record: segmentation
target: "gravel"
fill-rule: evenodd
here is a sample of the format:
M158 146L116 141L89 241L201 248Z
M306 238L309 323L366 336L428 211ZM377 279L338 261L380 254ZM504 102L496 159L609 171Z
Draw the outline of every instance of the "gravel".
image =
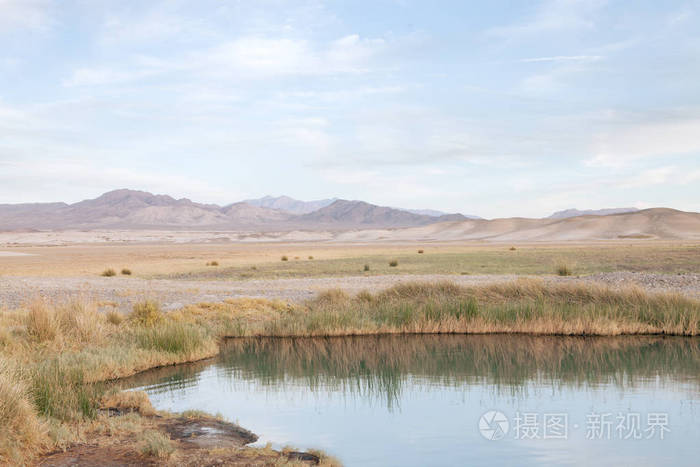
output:
M383 276L361 276L233 281L192 281L159 279L149 280L134 278L114 277L110 278L96 277L55 278L49 277L0 277L0 308L12 309L39 297L52 301L64 301L71 298L78 298L116 306L120 311L129 311L134 303L147 298L159 301L165 310L177 309L187 304L203 302L218 302L228 298L243 297L260 297L298 302L313 297L320 291L332 288L341 288L352 294L364 290L377 291L402 282L447 280L464 285L477 285L512 281L520 277L515 275L387 275ZM613 272L581 277L540 276L547 282L555 283L568 282L601 283L614 288L620 288L635 285L652 292L676 292L689 297L700 299L700 274L682 274L678 275L622 272Z

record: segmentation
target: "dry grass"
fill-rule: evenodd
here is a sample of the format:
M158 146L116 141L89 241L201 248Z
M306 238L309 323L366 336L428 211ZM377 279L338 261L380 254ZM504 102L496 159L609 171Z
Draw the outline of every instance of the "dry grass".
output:
M116 272L114 269L110 268L106 269L101 273L101 276L106 277L111 277L116 276Z
M135 304L132 312L129 316L130 320L134 321L141 325L148 327L152 327L163 319L163 314L158 303L151 300L147 300L142 302Z
M0 463L7 465L19 465L26 457L26 453L33 449L42 448L48 445L48 439L45 428L39 419L36 410L30 401L30 395L26 379L14 366L4 358L0 358Z
M155 411L146 393L142 391L112 391L102 396L100 403L101 407L107 409L115 409L121 412L137 412L142 415L147 416L154 415Z
M509 283L478 287L461 287L449 282L437 283L411 283L399 285L374 295L365 292L351 299L336 291L328 292L307 303L306 307L292 310L273 321L268 321L254 331L260 335L283 336L314 336L394 333L517 333L578 335L662 334L683 335L700 335L700 302L672 294L649 294L639 289L612 290L606 287L574 284L548 285L541 281L529 279Z
M114 310L111 310L107 312L106 311L105 316L107 320L110 324L117 325L121 324L123 322L125 318L123 314L119 312Z
M161 459L168 459L175 450L175 447L170 438L159 432L154 430L148 430L143 435L143 439L140 446L140 451L143 455L155 457Z
M572 275L572 271L570 267L566 264L565 263L561 263L556 266L555 271L559 276L570 276Z
M132 273L132 271L131 270L127 268L123 268L121 271L121 274L124 275L131 275Z

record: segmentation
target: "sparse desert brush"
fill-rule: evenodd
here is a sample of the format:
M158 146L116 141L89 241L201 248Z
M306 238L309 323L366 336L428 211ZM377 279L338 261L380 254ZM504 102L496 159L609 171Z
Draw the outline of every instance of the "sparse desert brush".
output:
M100 403L101 407L105 409L115 409L121 412L131 412L135 411L142 415L147 416L155 414L155 411L147 395L144 391L119 391L113 390L102 396Z
M121 313L115 310L111 310L105 313L106 320L111 324L116 325L117 325L121 324L124 320L124 315Z
M389 262L389 266L392 267L397 267L398 265L398 260L392 260Z
M565 263L561 263L556 266L556 271L557 275L562 276L570 276L572 275L572 271L570 267L566 264Z
M129 316L130 319L143 326L151 327L163 320L163 313L160 308L160 305L156 302L151 300L147 300L142 302L137 303L133 306L133 310Z
M508 249L511 251L515 251L516 249L516 247L512 246Z
M314 256L308 256L309 261L310 260L313 260L314 258Z
M132 273L132 271L131 270L127 268L123 268L121 271L121 274L124 275L131 275Z
M285 255L284 254L281 258L281 261L288 261L288 257Z
M206 263L206 266L219 266L219 265L218 261L211 261Z
M159 432L154 430L149 430L144 433L140 447L140 451L143 455L155 457L161 459L167 459L175 451L175 447L170 438Z
M424 250L423 249L419 249L418 252L418 254L423 254L424 252Z
M370 266L367 264L365 264L363 268L363 269L365 272L370 271Z
M114 269L110 268L106 269L101 273L101 276L106 277L111 277L116 276L116 272Z

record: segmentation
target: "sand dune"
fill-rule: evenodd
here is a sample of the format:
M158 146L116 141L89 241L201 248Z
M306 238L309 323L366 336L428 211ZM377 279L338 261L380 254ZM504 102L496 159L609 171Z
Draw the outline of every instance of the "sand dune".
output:
M561 241L580 241L625 239L687 239L700 240L700 214L680 211L664 208L655 208L635 212L603 216L584 216L561 219L537 219L515 218L438 223L419 227L393 230L383 229L343 232L335 236L335 240L345 241L410 240L441 241L472 240L497 242L542 241L556 242Z

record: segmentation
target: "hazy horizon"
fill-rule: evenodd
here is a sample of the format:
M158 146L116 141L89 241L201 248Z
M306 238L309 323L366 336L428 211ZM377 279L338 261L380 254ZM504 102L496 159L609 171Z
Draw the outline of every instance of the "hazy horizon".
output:
M440 2L438 7L417 1L337 2L302 1L220 2L106 2L0 0L0 203L67 201L72 203L123 187L220 204L278 193L305 201L335 197L409 209L434 209L495 218L516 216L543 217L568 208L665 207L700 212L700 61L700 2L549 1L510 3Z

